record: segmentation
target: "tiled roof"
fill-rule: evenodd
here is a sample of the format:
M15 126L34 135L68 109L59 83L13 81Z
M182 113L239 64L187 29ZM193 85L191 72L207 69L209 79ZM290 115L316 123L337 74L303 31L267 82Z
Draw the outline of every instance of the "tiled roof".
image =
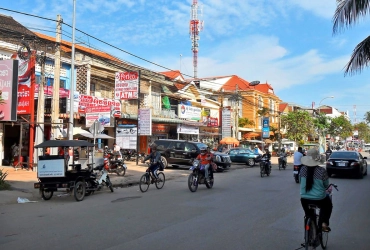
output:
M174 71L159 72L159 73L164 75L173 80L180 76L183 80L183 77L180 71L178 70L172 70Z
M118 62L122 62L120 60L112 56L107 53L96 50L90 48L84 47L80 45L75 44L75 49L78 50L103 58ZM64 40L62 40L61 44L61 49L66 52L70 52L71 51L72 43ZM40 38L54 42L56 41L56 38L54 37L49 36L36 32L34 33Z
M288 103L280 103L279 106L279 110L280 112L284 112L284 111L288 105Z
M33 32L29 30L21 24L14 20L11 16L7 16L0 14L0 31L5 33L14 33L15 36L17 36L23 35L27 38L33 37L33 38L37 36L33 33Z
M256 85L256 90L260 91L264 93L272 93L268 91L270 90L272 91L273 94L274 92L273 87L269 84L267 82L263 84Z
M232 75L230 79L220 88L222 88L226 91L230 91L241 90L243 91L256 89L255 88L255 86L250 86L248 81L245 80L235 75Z

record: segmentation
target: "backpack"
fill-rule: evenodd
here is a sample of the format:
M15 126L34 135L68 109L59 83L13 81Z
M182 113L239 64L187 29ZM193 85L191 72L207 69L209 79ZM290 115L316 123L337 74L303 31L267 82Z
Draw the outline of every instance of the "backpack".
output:
M164 165L163 160L162 162L162 158L158 161L159 171L164 171L165 166Z

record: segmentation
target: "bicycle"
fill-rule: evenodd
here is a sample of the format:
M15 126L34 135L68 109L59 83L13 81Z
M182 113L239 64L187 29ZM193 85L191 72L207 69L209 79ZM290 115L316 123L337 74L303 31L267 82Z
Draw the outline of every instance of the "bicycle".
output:
M322 231L322 226L318 224L320 209L317 205L313 204L309 204L308 206L312 215L307 218L305 217L305 233L304 237L305 239L305 243L300 246L305 247L306 250L311 249L316 249L320 244L322 248L322 249L326 249L328 238L328 234L329 232ZM332 196L331 187L332 186L338 191L337 185L333 184L330 184L327 189L327 195L329 195L330 199L331 200L332 200Z
M158 167L156 170L156 175L158 176L157 180L151 171L149 170L150 164L151 163L147 163L148 167L148 168L145 173L141 176L140 180L139 185L141 192L146 192L148 189L150 184L155 184L156 188L158 189L162 189L165 183L165 176L163 172L158 172L160 171Z

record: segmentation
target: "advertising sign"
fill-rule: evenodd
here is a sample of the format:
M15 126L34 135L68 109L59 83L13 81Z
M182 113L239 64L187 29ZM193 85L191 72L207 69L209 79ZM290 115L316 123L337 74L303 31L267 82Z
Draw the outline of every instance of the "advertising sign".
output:
M110 112L101 112L99 113L86 113L86 117L85 115L86 121L86 127L91 127L97 119L104 127L110 127Z
M201 108L190 106L182 104L178 104L178 117L192 120L197 120L198 122L201 118Z
M184 125L182 124L178 124L177 127L177 133L188 134L199 134L199 127L196 127Z
M18 100L17 98L18 88L17 90L18 84L18 66L19 60L1 60L0 63L0 121L17 121L17 104Z
M223 109L222 112L222 138L229 137L231 137L231 111L228 109Z
M44 92L45 98L52 98L53 94L53 86L45 86L44 88ZM67 90L69 89L59 88L59 97L62 98L69 98L69 92L71 91ZM35 84L35 98L38 98L39 88L39 84Z
M119 100L115 100L111 99L92 96L84 95L79 95L78 98L79 98L78 111L80 113L91 113L106 112L110 113L111 111L111 107L114 106L114 110L119 113L121 109L121 105Z
M26 114L31 114L31 109L30 105L31 95L34 99L34 89L30 87L35 85L35 56L31 56L29 60L24 60L17 58L19 60L18 75L18 101L17 114L23 115Z
M151 114L151 110L150 108L147 108L143 109L139 109L138 118L138 131L139 135L148 135L148 136L152 135L152 123Z
M118 126L116 129L116 143L123 149L136 149L137 139L137 126L134 124L123 124Z
M123 100L138 99L138 92L139 76L139 72L135 71L131 71L133 72L116 72L115 77L115 99Z
M269 121L269 117L263 117L262 124L263 124L262 131L262 137L263 139L267 139L270 138L270 134Z
M38 162L37 175L38 178L45 177L63 177L65 176L65 172L64 159L54 159L50 160L39 160Z

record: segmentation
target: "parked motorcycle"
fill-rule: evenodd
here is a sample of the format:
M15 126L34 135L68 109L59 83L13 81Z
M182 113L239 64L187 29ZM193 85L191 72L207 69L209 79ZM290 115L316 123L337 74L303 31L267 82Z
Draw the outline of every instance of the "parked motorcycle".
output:
M137 154L135 150L131 149L126 149L121 151L124 161L136 161L136 158Z
M213 175L212 166L209 166L208 170L209 176L209 182L206 181L205 174L205 169L206 165L202 164L201 165L199 160L193 160L193 166L189 169L193 172L189 175L188 180L188 186L190 191L195 193L197 189L199 184L205 184L208 189L212 188L214 183L214 177Z
M299 183L299 173L301 166L302 165L294 165L293 177L294 177L296 183Z
M92 173L90 177L86 182L86 187L85 196L88 196L96 191L98 191L104 186L108 187L112 193L113 191L114 193L113 186L108 175L108 171L105 168L105 163L94 168L93 169L95 172Z
M124 161L120 154L115 154L109 151L105 153L104 158L104 167L108 172L109 173L115 173L120 176L124 176L126 172L127 168L126 164L124 164Z
M264 175L269 176L271 172L271 164L269 163L269 159L265 156L263 156L260 161L260 173L261 177L264 177Z
M146 156L145 153L140 153L137 155L138 159L139 162L143 161Z
M287 155L285 153L281 153L279 156L278 161L279 170L284 169L284 170L286 169L287 161Z

